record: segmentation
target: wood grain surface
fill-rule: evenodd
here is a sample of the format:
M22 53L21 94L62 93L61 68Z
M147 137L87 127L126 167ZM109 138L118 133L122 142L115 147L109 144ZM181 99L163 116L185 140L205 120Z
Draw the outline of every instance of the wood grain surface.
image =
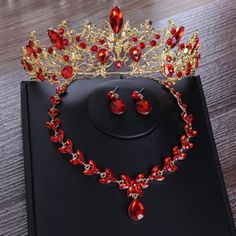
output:
M197 1L191 0L176 1L172 0L161 1L147 0L143 1L139 0L131 1L127 0L114 2L107 0L94 1L56 0L51 1L45 0L38 1L34 0L0 0L0 132L0 236L27 235L27 224L23 160L22 145L22 136L20 112L20 81L28 79L19 62L21 54L20 48L26 44L30 31L37 30L40 41L47 42L46 31L48 27L58 24L62 20L67 18L72 28L79 29L85 19L95 22L98 26L102 26L112 6L117 3L122 9L126 17L135 25L142 23L147 18L151 18L155 27L165 24L166 20L172 17L180 24L186 25L187 35L194 29L198 29L200 33L201 45L201 65L197 73L201 75L203 87L209 112L211 122L224 177L235 222L236 222L236 128L236 19L236 0L225 0L211 1L201 0Z

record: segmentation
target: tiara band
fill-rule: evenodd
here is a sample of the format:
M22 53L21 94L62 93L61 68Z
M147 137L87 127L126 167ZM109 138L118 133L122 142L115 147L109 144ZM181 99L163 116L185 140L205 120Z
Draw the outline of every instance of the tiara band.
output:
M105 22L105 26L99 30L95 25L87 21L84 24L82 32L79 33L74 30L70 30L65 20L56 29L48 29L48 35L52 45L51 47L44 47L37 38L35 32L32 32L28 44L22 48L23 52L22 63L26 72L30 75L32 79L46 80L50 83L60 84L64 82L69 82L82 76L89 76L91 77L113 75L142 75L146 76L160 73L159 74L163 75L163 79L174 83L186 76L194 74L199 63L200 55L198 51L199 45L198 31L193 32L189 40L184 43L181 42L184 32L184 26L177 27L174 20L169 20L167 27L157 31L153 29L151 20L147 20L141 25L139 29L130 26L129 21L123 22L123 12L116 6L111 10L110 17L110 22Z

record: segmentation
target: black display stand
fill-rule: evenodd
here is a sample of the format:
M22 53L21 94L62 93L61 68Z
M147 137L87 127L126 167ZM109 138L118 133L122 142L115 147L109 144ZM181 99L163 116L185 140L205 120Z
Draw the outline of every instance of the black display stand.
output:
M68 159L57 150L55 145L49 140L50 132L44 125L49 119L47 113L50 103L49 97L54 94L55 88L46 83L36 82L22 82L22 112L24 147L29 229L29 236L112 236L142 236L147 235L170 236L235 236L234 226L216 150L200 80L198 77L191 77L178 82L175 88L183 93L183 99L188 105L189 111L194 115L194 128L199 131L199 135L194 139L195 148L189 152L188 158L180 163L178 171L169 175L164 182L151 184L140 199L145 207L145 218L136 223L127 216L127 209L131 199L126 198L126 191L119 190L117 186L99 184L96 176L83 176L80 166L72 166L68 163ZM67 136L72 139L75 147L83 150L86 158L95 160L101 169L108 167L114 170L117 175L125 173L132 177L141 172L148 173L153 165L163 163L164 157L170 154L172 148L178 141L181 135L183 127L180 117L180 112L173 97L157 83L151 80L138 78L110 79L79 80L71 84L60 108L62 124ZM126 111L122 116L117 116L111 113L106 96L107 91L114 89L119 84L118 92L127 105ZM130 96L130 92L144 88L143 96L152 103L153 111L147 116L141 116L135 110L135 103Z

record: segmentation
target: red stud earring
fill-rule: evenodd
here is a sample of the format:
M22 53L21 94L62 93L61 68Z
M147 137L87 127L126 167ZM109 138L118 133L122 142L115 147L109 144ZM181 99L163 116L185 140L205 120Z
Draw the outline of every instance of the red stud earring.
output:
M122 99L119 99L119 95L115 92L118 90L118 86L115 86L117 87L113 90L108 92L107 95L108 100L111 101L110 108L113 113L116 114L120 115L120 114L124 113L126 106L123 101Z
M137 101L136 106L136 108L137 112L143 115L147 115L151 112L152 108L151 104L147 101L148 100L143 99L142 91L145 89L143 87L140 91L136 91L132 92L132 94L131 95L133 99Z

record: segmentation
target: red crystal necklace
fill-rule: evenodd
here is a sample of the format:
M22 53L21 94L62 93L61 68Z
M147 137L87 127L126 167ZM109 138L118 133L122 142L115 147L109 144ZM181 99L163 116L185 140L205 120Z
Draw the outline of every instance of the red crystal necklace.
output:
M50 119L46 124L48 128L53 131L53 136L50 137L51 141L58 144L58 150L63 154L71 156L69 162L73 165L79 165L83 167L83 173L88 176L95 175L99 175L99 182L102 184L112 184L117 186L122 190L127 190L127 196L133 199L128 208L128 214L134 221L141 220L144 216L145 209L142 203L137 199L143 195L143 189L148 188L151 181L163 181L169 172L175 172L177 169L177 162L186 158L187 156L187 151L193 147L193 145L190 141L191 138L197 135L197 131L192 129L192 123L193 119L192 115L187 113L187 105L183 103L180 92L175 91L171 82L163 82L157 79L153 79L163 85L163 86L176 100L181 112L181 116L185 126L181 138L180 143L173 147L172 155L168 156L164 158L164 163L162 166L154 165L149 175L145 176L144 173L139 173L134 180L124 173L120 177L116 177L111 169L107 168L100 170L94 160L85 160L82 150L74 150L71 139L65 137L64 131L60 128L61 122L59 115L59 105L62 101L63 96L67 92L68 85L65 83L56 88L56 94L51 97L52 107L47 111Z

